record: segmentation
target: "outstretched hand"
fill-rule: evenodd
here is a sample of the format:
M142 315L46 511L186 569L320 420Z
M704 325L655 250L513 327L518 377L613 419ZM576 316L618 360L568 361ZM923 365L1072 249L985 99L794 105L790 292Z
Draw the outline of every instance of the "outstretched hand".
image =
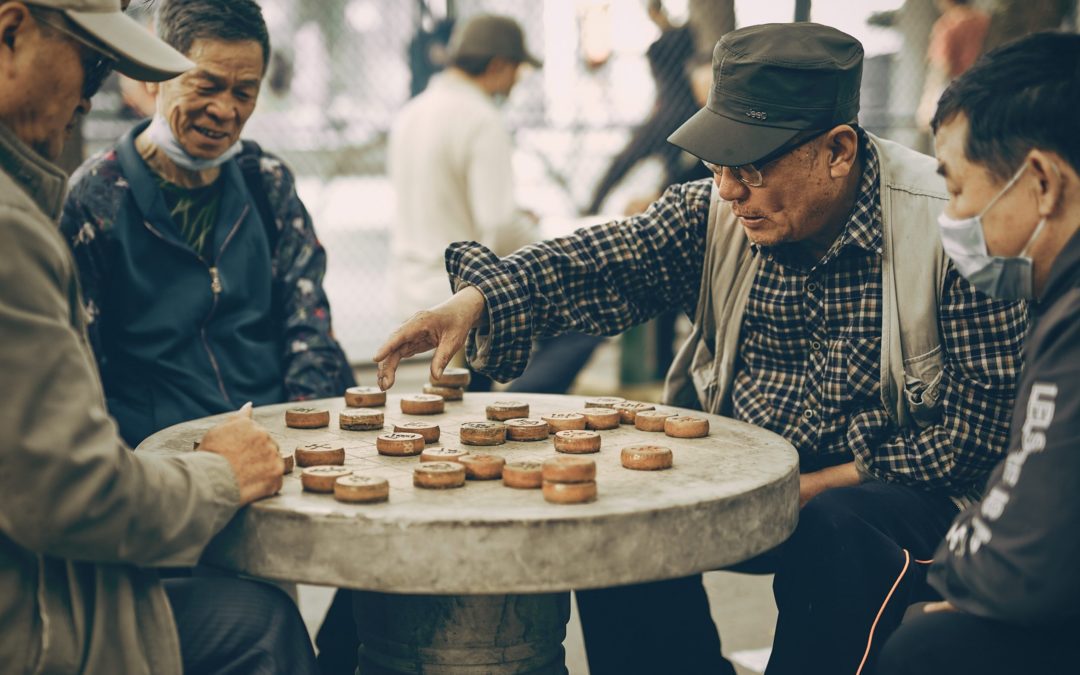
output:
M446 301L428 310L418 312L399 327L378 350L372 359L378 364L378 385L385 391L393 386L398 365L401 359L435 349L430 368L433 378L439 378L450 360L464 345L470 330L477 325L483 315L486 303L484 296L477 288L469 286L463 289Z

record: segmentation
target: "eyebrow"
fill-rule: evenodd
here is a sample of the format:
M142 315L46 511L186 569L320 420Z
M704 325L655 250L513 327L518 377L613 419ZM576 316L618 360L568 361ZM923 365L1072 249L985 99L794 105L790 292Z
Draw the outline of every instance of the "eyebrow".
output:
M202 70L191 72L192 77L208 80L217 86L225 86L226 82L225 78L216 75L208 71ZM255 79L242 80L237 82L237 86L246 87L258 86L261 80Z

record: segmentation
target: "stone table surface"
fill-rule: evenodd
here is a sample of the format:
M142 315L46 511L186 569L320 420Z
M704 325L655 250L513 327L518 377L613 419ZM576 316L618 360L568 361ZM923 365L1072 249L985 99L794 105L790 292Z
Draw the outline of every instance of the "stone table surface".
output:
M573 396L467 393L463 401L448 401L443 415L402 415L399 395L390 394L385 408L386 428L381 431L340 431L337 414L346 407L342 398L256 408L254 418L269 430L284 451L312 442L340 441L346 450L346 465L358 473L388 478L391 490L389 502L368 505L340 503L332 495L302 492L298 468L286 477L280 494L242 509L208 547L203 561L234 571L272 579L395 593L464 594L538 593L604 587L683 576L734 564L776 546L794 530L798 515L798 458L792 446L777 434L724 417L657 405L658 409L708 418L712 430L706 438L678 439L628 426L602 432L602 451L587 456L596 460L599 499L584 505L547 504L539 490L508 489L499 481L468 481L463 489L427 490L412 486L412 472L419 458L379 456L374 445L377 434L392 431L393 422L434 421L442 427L439 445L504 456L508 460L541 460L556 455L551 439L479 448L461 445L458 434L460 423L485 420L485 406L496 401L513 400L530 403L532 419L551 412L580 411L586 398ZM186 422L158 432L140 444L138 451L168 454L191 452L194 442L223 416ZM673 450L674 468L661 471L631 471L620 466L620 448L637 443L663 444ZM297 405L330 409L330 427L311 430L286 428L283 411Z

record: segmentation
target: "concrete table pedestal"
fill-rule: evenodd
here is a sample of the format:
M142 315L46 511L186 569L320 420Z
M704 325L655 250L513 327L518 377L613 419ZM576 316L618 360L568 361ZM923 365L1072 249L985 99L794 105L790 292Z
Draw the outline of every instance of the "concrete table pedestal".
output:
M402 595L360 591L353 594L361 644L360 675L397 675L401 674L452 675L565 675L563 642L569 617L569 593L463 596Z
M406 421L435 422L442 429L439 445L504 456L505 460L542 460L556 455L551 439L474 448L460 444L460 424L485 420L485 407L498 400L513 399L530 404L530 417L582 410L584 397L466 393L464 401L447 402L445 414L417 416L400 413L400 396L390 395L384 410L386 430L352 431L338 429L338 413L345 408L342 398L304 403L330 409L330 427L319 429L290 429L284 423L286 404L256 408L254 416L286 451L312 442L343 445L347 467L360 474L386 478L390 486L389 502L353 505L300 489L299 469L286 476L281 493L243 508L207 547L202 562L249 576L355 589L364 644L362 673L464 674L564 673L561 644L568 615L568 590L610 587L679 577L730 566L775 547L790 535L797 523L799 492L798 457L791 445L777 434L723 417L661 406L666 411L708 418L712 430L705 438L679 439L625 425L601 432L601 450L588 456L596 461L598 500L588 504L558 505L545 502L540 491L511 489L496 481L471 481L456 490L426 490L412 486L417 457L388 457L377 454L375 437ZM168 455L192 452L192 443L223 418L219 416L188 422L160 431L144 441L136 451ZM641 443L664 445L673 451L674 467L659 471L632 471L621 466L620 450Z

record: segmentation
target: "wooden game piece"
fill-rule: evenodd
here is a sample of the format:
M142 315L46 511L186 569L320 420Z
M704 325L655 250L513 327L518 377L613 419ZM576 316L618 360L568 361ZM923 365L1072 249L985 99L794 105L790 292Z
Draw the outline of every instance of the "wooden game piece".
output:
M587 422L585 416L579 413L573 412L556 412L540 416L546 422L547 422L552 432L556 432L566 430L585 430Z
M531 461L513 461L505 464L502 473L503 484L508 487L520 489L536 489L541 487L542 481L542 466L539 462Z
M604 408L611 409L616 405L625 402L625 398L611 396L613 397L597 397L586 400L584 407L587 408Z
M430 383L434 385L441 386L457 387L462 388L467 387L471 380L471 375L469 370L465 368L455 367L446 367L441 376L437 378L433 377L429 378Z
M346 389L344 396L346 405L350 407L361 408L380 406L385 405L387 396L385 391L373 386L357 386Z
M710 427L707 419L690 416L673 416L667 418L664 423L664 430L667 435L676 438L698 438L708 436Z
M623 447L621 451L621 460L622 466L628 469L649 471L667 469L672 467L673 463L672 451L668 447L646 444L640 444Z
M512 419L505 422L508 440L517 441L535 441L547 439L550 432L547 422L540 420L526 419L522 418L520 419Z
M330 418L329 411L325 408L303 407L294 407L286 410L285 415L286 426L293 428L307 429L314 428L328 427Z
M619 428L621 419L620 413L616 410L608 408L592 407L594 408L587 408L580 413L586 417L586 428L592 430L607 430Z
M441 430L438 424L422 421L410 421L412 422L395 423L393 428L394 432L411 433L420 434L426 443L436 443L440 438Z
M556 451L569 454L586 454L599 452L601 444L601 437L596 431L578 430L558 431L553 437L553 441Z
M465 467L467 479L478 480L493 480L501 478L505 461L504 457L486 454L469 454L462 457L457 461Z
M465 467L461 464L456 462L424 462L414 468L413 481L415 486L430 489L442 489L457 488L465 485L466 473Z
M628 401L615 405L614 408L620 412L621 424L634 424L637 412L656 409L654 405L640 402Z
M466 422L461 425L459 432L461 442L466 445L490 446L505 444L506 436L506 428L504 424L497 422Z
M400 404L402 413L419 415L444 413L445 408L445 400L441 396L429 394L416 394L402 397Z
M390 456L414 456L419 454L423 451L425 444L423 436L417 433L392 432L379 435L376 439L376 447L379 454Z
M591 481L595 480L596 474L596 465L594 461L583 457L568 455L562 455L546 459L542 465L542 477L545 482L556 482L569 483Z
M334 484L337 479L351 474L352 470L344 467L334 466L312 466L304 469L301 474L301 481L303 489L307 491L322 493L330 493L334 491Z
M454 387L426 384L421 391L426 394L442 396L447 401L459 401L463 400L464 394L464 389L460 387Z
M387 501L389 497L389 482L384 478L354 474L337 478L334 484L333 491L335 499L349 503L373 503Z
M348 408L339 412L339 428L343 430L356 431L362 431L382 429L384 425L384 412L371 408Z
M674 416L674 413L652 410L645 410L637 413L634 420L634 424L635 428L642 431L655 432L660 432L664 431L664 423L667 418Z
M542 485L542 493L545 500L551 503L562 504L577 504L593 502L597 497L597 485L595 481L591 481L575 483L558 483L545 480Z
M281 456L284 463L284 467L283 474L290 474L294 469L295 462L293 454L282 454Z
M528 418L530 409L529 404L516 401L497 401L486 407L486 416L488 420L499 421L503 421L520 418Z
M442 462L448 462L446 461L457 462L461 458L469 454L467 451L453 448L441 447L436 447L432 448L426 448L420 453L420 462L431 462L435 461Z
M312 443L296 447L294 454L296 466L305 467L343 465L345 460L344 446L328 443Z

